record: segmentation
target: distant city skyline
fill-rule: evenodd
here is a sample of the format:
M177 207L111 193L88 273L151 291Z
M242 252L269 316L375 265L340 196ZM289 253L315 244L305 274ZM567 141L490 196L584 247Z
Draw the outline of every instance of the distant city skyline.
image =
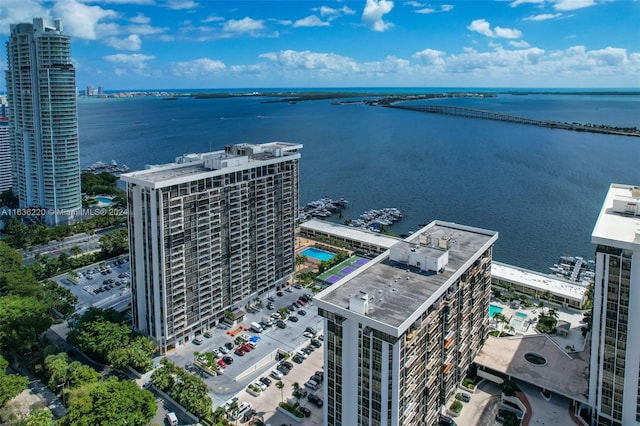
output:
M640 58L638 19L640 15L640 1L580 0L449 1L445 2L369 0L365 1L260 1L160 0L3 0L0 4L0 40L8 40L10 24L29 22L35 17L63 19L65 33L72 38L72 55L77 74L78 91L90 85L108 90L213 88L342 87L502 87L639 88ZM5 57L0 59L0 69L7 70ZM7 91L2 80L0 92Z

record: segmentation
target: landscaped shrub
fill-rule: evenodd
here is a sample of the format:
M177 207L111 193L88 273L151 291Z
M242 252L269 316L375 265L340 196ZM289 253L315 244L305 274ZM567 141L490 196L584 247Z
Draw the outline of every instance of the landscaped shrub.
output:
M452 404L451 403L450 410L455 413L459 413L462 411L463 405L459 400L455 400Z
M282 408L290 412L291 413L295 416L301 418L305 418L304 414L300 411L299 411L297 407L286 402L280 402L279 405Z
M468 377L463 380L462 385L463 386L469 389L475 389L475 380L472 378Z

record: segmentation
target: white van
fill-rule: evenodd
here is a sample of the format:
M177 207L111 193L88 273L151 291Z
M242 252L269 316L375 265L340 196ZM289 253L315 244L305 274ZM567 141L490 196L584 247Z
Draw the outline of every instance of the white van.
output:
M178 420L176 414L173 412L168 412L166 415L166 419L171 426L177 426L178 424Z
M261 333L263 330L261 326L256 322L252 322L250 325L251 330L252 330L257 333Z
M317 390L319 385L316 381L312 380L308 380L304 385L309 388L315 391L316 390Z

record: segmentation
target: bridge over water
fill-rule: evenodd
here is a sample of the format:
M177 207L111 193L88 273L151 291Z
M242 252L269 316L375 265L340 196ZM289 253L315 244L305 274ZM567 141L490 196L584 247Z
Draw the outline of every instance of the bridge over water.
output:
M624 129L601 125L587 125L576 123L564 123L560 122L536 119L491 111L455 106L433 105L398 105L391 104L383 106L391 108L401 109L421 112L441 114L506 122L567 130L630 136L640 137L640 130L636 129Z

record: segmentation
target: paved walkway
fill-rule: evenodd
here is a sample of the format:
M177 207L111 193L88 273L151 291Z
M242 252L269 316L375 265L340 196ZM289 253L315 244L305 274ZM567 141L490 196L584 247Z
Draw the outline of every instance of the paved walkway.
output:
M29 383L28 388L22 392L10 402L10 405L26 415L31 411L30 408L35 404L42 404L51 410L55 419L59 419L63 417L67 414L66 408L53 392L37 377L29 371L18 364L11 364L12 369L20 374L29 378Z

